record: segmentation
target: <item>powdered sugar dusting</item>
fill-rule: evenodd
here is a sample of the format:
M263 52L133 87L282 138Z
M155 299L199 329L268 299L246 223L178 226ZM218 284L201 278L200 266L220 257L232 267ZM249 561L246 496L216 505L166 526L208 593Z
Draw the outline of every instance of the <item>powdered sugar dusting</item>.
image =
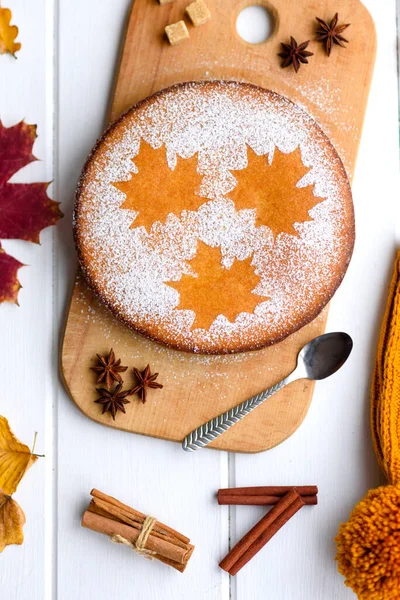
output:
M84 270L89 280L112 308L130 324L170 344L195 351L221 351L261 345L281 338L314 315L316 303L320 309L329 298L329 290L335 288L351 252L352 223L348 224L350 194L346 177L339 159L311 118L299 107L280 96L243 84L214 82L206 84L190 84L171 89L126 115L96 149L82 180L77 202L75 227ZM237 183L233 172L247 167L247 146L272 161L275 148L288 154L299 147L304 165L310 169L297 186L314 185L314 195L321 200L309 213L313 220L295 224L298 236L281 233L275 239L268 226L255 226L255 210L237 210L229 195ZM183 211L181 215L170 214L164 223L155 222L149 233L142 227L130 228L137 212L120 208L125 196L113 186L112 182L129 180L135 171L134 158L139 151L141 138L155 148L165 145L169 167L173 170L177 159L198 156L198 171L202 176L201 193L205 203L196 211ZM222 315L217 317L209 330L193 329L194 311L177 309L180 293L165 283L178 280L186 273L191 273L190 261L196 254L198 240L221 249L223 265L228 269L234 261L252 257L252 265L261 282L253 292L260 295L260 302L253 313L240 313L232 324Z

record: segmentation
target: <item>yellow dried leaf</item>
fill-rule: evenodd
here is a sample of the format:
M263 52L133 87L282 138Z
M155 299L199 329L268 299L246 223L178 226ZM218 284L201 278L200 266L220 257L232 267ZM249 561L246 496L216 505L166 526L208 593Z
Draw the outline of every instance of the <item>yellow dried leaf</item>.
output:
M14 544L21 545L24 539L23 532L23 526L25 523L25 515L18 503L0 489L0 553L4 550L6 546Z
M21 43L15 43L15 39L18 34L18 29L15 25L10 25L12 14L10 10L6 8L0 8L0 54L3 54L7 52L11 54L15 57L15 53L21 48Z
M21 443L13 434L6 418L0 416L0 487L5 494L12 495L16 490L20 481L26 472L30 467L36 461L38 457L32 454L31 450L26 445Z

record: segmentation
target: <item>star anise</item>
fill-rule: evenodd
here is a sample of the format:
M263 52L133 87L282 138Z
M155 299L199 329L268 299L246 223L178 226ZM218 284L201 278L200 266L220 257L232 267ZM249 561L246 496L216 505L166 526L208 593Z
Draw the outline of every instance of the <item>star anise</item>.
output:
M286 68L292 64L296 72L297 73L301 65L301 63L306 64L308 63L308 57L313 55L313 53L306 50L309 44L310 40L306 41L299 45L297 43L295 39L291 36L290 40L290 44L281 43L282 48L282 52L277 55L284 59L282 63L282 68Z
M332 49L332 44L338 45L344 48L346 47L344 42L349 43L348 40L341 35L344 30L349 27L350 24L346 24L338 25L338 13L336 13L332 20L328 23L317 17L316 18L320 26L316 32L317 35L316 40L321 42L325 44L325 51L329 57Z
M103 413L110 412L111 414L114 421L118 411L126 413L124 405L128 404L131 402L125 398L133 393L133 390L128 390L122 391L122 383L118 383L113 390L110 390L103 388L96 389L97 392L102 395L94 402L103 405L102 415Z
M133 372L138 381L138 385L132 389L132 393L139 393L140 397L143 404L146 402L147 388L154 389L159 389L164 388L162 384L155 382L155 380L159 374L157 373L151 374L150 365L147 365L145 369L141 373L137 368L133 368Z
M119 358L116 362L115 357L116 356L112 348L108 356L102 356L98 354L96 355L101 365L95 367L91 367L91 369L99 374L97 379L97 383L105 382L108 389L111 389L113 382L123 383L121 375L119 373L127 371L128 366L121 366L121 361Z

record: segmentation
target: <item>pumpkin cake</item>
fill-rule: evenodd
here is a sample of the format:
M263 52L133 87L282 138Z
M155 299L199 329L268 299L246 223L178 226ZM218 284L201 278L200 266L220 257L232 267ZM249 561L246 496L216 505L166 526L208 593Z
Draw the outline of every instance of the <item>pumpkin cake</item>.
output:
M306 112L286 98L265 89L242 83L217 81L180 84L147 98L124 114L97 143L85 165L77 190L74 217L74 232L81 268L90 286L119 319L139 333L176 349L202 353L228 353L255 349L278 342L312 320L328 302L342 280L351 257L354 241L354 216L350 186L340 158L324 132Z

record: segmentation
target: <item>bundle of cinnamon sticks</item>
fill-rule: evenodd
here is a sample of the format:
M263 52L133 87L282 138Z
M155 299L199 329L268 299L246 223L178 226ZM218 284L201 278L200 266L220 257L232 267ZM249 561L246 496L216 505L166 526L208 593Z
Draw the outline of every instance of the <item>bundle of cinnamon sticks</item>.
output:
M218 491L218 503L229 505L272 505L273 507L237 544L220 563L220 567L231 575L236 575L283 526L306 504L310 505L317 504L317 496L318 488L314 486L300 486L296 488L287 486L276 486L274 487L258 487L223 489Z
M82 526L106 535L114 541L117 539L119 543L124 543L134 549L142 530L146 515L93 488L91 492L92 499L82 518ZM149 557L154 558L183 573L193 552L194 548L189 539L161 522L157 521L152 526L146 541L145 548Z

